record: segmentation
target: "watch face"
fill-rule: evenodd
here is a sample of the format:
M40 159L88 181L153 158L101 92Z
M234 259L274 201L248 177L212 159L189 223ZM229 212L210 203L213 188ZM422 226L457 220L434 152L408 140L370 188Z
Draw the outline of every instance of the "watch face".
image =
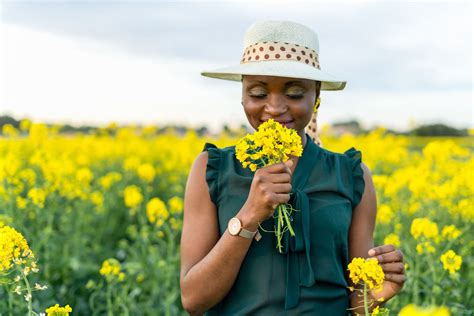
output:
M232 218L229 223L229 232L233 235L237 235L239 232L241 228L241 224L239 219L235 218Z

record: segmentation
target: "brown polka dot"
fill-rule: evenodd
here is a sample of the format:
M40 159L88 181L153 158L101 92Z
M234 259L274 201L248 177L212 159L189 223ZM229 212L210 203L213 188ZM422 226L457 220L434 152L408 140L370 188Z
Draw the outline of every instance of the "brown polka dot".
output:
M312 62L312 66L315 66L315 64L316 63Z
M258 60L259 60L259 55L256 55L255 59Z
M315 123L316 121L315 117L314 119L313 117L312 122Z
M275 44L279 42L275 41L274 41Z
M312 128L312 131L315 132L317 130L314 128Z
M293 52L296 52L296 49L295 48L291 48L292 53Z
M306 64L310 63L309 62L309 60L307 59L305 59Z
M306 55L305 51L303 50L301 51L302 55Z
M268 59L269 57L268 53L267 55L266 53L264 56L265 59Z
M281 51L285 51L286 50L285 47L281 46L280 49Z
M248 57L248 61L250 61L252 57L250 57L252 56Z
M309 48L305 46L306 50L307 49Z
M310 58L314 58L313 57L312 53L309 54Z
M299 47L299 44L295 44L295 46Z
M271 46L269 47L270 51L273 51L275 49L273 48L275 47Z
M262 43L265 44L268 42L266 41L264 42Z
M275 54L275 58L280 58L280 54Z
M301 57L299 56L297 56L297 60L300 61L301 59Z
M255 49L254 47L252 51L254 54L256 50Z
M291 54L287 54L286 57L287 58L291 58Z
M265 49L262 47L260 47L259 50L262 51Z

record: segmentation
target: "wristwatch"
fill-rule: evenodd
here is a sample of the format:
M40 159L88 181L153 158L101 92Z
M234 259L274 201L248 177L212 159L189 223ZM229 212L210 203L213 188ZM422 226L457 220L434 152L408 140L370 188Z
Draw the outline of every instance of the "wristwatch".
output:
M229 220L228 225L228 230L231 235L235 236L239 236L250 239L255 238L256 241L258 241L262 238L258 229L254 232L244 229L241 222L237 217L234 217Z

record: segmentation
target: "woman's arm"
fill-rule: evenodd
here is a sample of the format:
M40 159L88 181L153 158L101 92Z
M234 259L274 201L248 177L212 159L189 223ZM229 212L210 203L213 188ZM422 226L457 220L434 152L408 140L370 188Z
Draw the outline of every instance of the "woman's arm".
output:
M360 202L353 211L353 216L349 234L349 262L355 257L360 257L364 258L373 257L377 258L385 274L385 280L382 285L382 291L378 292L369 291L369 296L374 301L373 305L369 308L370 311L377 306L383 304L399 292L403 286L405 280L403 260L403 254L392 245L385 245L374 248L373 238L373 234L375 226L377 205L376 194L370 170L364 163L360 163L364 173L365 186L363 195ZM354 292L351 296L351 307L354 308L353 313L364 314L363 303L363 299ZM350 286L356 287L349 278L348 282ZM378 300L383 297L383 302Z
M377 203L375 190L370 171L362 161L361 166L364 172L365 189L360 202L353 210L352 220L349 232L349 261L350 263L354 257L368 258L368 250L374 247L373 236L375 225ZM354 313L364 314L363 299L359 297L358 292L354 291L351 296L351 308L360 307L353 310ZM360 288L360 287L353 284L349 277L348 279L349 285L353 287ZM372 308L375 308L375 303Z
M197 158L192 167L187 182L185 195L183 227L181 239L181 275L180 280L182 305L192 315L199 315L222 300L228 293L235 281L245 256L253 239L249 239L239 236L233 236L226 230L223 235L219 238L218 224L216 207L210 197L206 180L206 168L208 157L208 152L202 152ZM276 204L288 202L291 189L291 172L288 165L282 163L258 169L254 176L247 201L236 216L240 219L244 228L251 231L257 230L259 222L271 217ZM287 163L291 166L291 162Z

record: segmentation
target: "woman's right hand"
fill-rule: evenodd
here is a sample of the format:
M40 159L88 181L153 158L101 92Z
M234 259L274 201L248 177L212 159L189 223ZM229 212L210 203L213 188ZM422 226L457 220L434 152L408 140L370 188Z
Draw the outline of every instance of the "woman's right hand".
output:
M274 213L275 208L282 203L287 203L290 199L292 172L290 168L293 164L293 160L288 160L287 162L270 165L257 169L253 178L247 200L241 211L248 221L256 226L260 223L271 217Z

